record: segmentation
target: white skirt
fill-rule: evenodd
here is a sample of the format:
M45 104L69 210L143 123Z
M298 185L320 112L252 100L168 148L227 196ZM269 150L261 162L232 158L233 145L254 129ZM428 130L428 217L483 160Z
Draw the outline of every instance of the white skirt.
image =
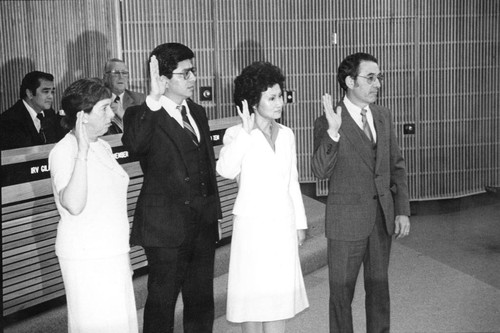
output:
M138 333L137 313L133 288L129 254L125 254L102 259L76 259L58 258L62 273L66 293L68 313L68 333L114 333L118 332L129 333Z

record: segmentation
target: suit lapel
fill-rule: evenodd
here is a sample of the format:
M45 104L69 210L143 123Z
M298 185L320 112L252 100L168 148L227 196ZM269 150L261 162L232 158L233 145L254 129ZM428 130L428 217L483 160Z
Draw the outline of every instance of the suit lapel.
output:
M385 149L383 149L387 144L387 136L388 134L386 130L386 125L384 122L384 118L381 112L376 105L371 105L370 107L372 111L372 115L374 120L375 130L377 134L377 145L376 170L378 169L383 158L382 154L384 153Z
M180 154L186 167L186 158L185 153L186 147L189 147L189 145L193 145L192 141L189 138L184 131L184 130L177 121L173 118L163 108L157 112L161 112L158 118L158 125L161 130L169 137L176 147Z
M343 102L341 102L342 112L342 122L341 127L339 131L340 135L345 137L346 139L350 141L355 150L360 156L365 163L372 169L373 167L373 163L370 157L373 153L370 147L366 142L365 135L356 123L345 106Z
M21 99L20 101L20 107L22 111L22 112L19 113L21 117L21 122L29 132L34 144L39 145L43 144L42 139L41 141L40 135L35 126L29 112L22 101Z

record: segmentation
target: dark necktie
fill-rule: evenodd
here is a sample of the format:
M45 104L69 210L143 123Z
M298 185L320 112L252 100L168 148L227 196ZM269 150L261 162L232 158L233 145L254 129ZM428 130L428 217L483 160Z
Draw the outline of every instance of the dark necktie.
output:
M119 128L119 132L117 133L123 133L123 121L118 114L115 114L114 118L111 121ZM121 109L122 107L121 103L120 102L120 96L117 95L115 99L114 98L114 103L116 103L118 108ZM119 109L118 111L120 111ZM118 129L117 130L118 132Z
M37 114L37 117L40 121L40 127L39 134L41 139L44 144L47 143L46 136L43 127L43 123L42 121L44 117L44 114L41 112Z
M367 110L363 108L361 111L362 120L363 130L366 135L368 138L372 143L374 142L372 133L369 126L366 115L367 111Z
M187 114L185 106L184 105L180 107L177 107L181 109L181 113L184 127L184 129L188 134L192 140L195 144L196 145L198 145L198 140L195 131L190 122L187 116Z

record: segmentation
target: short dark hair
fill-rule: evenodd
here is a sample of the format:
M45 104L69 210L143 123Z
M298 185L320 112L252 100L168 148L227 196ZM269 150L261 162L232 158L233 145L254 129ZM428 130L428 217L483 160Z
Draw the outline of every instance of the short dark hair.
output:
M44 80L52 82L54 81L54 77L52 74L39 71L32 71L25 75L22 81L20 88L20 98L23 99L27 96L26 91L28 88L33 95L36 95L36 90L41 84L41 80Z
M164 75L171 80L173 71L178 67L178 63L188 59L193 59L194 55L193 51L188 47L182 44L178 43L165 43L157 46L150 54L149 61L154 54L158 60L159 70L159 76Z
M233 98L234 102L238 107L242 108L242 101L245 99L248 103L250 113L253 113L253 107L259 103L263 92L276 84L279 84L281 90L283 90L284 82L285 78L279 67L275 66L268 62L261 61L257 61L243 69L240 75L238 75L234 81L234 91Z
M83 78L72 83L64 92L61 102L62 109L64 110L65 116L62 123L69 131L75 127L78 112L83 110L86 113L90 113L95 105L100 101L107 98L111 98L112 94L110 89L104 85L104 81L98 78Z
M360 52L360 53L351 54L344 59L341 63L338 68L337 77L338 82L343 90L347 91L348 88L345 82L346 78L349 76L354 79L358 77L359 71L359 66L362 61L366 61L378 63L377 59L373 56L369 54Z

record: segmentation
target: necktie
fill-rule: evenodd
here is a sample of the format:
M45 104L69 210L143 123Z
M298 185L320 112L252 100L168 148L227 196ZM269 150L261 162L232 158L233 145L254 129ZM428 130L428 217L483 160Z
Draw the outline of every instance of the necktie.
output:
M363 130L366 135L371 142L373 143L373 136L368 123L366 115L367 111L367 110L363 108L361 111L362 120Z
M41 139L44 144L47 143L46 136L43 128L43 124L42 121L44 117L44 114L41 112L37 114L37 117L40 121L40 127L39 134Z
M177 107L181 109L182 120L183 120L184 129L188 134L192 140L197 146L198 144L198 140L195 131L190 122L187 116L186 110L185 106L180 106L182 107Z
M114 117L111 121L119 128L119 132L117 133L123 133L123 121L121 117L123 115L122 106L120 102L120 96L117 95L113 102L117 104L117 110L112 110L115 112L115 116Z

